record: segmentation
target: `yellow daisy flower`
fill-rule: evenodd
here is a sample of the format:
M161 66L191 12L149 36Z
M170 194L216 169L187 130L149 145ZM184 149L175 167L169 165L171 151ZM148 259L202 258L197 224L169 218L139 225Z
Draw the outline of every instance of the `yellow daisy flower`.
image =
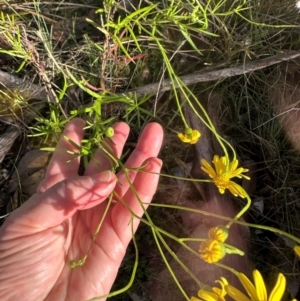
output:
M192 301L226 301L224 297L225 297L226 293L225 288L228 284L227 280L223 277L221 277L221 280L214 281L220 283L221 287L221 289L216 287L213 287L211 290L201 289L198 291L198 296L200 299L193 297L189 300Z
M193 144L197 143L197 142L201 136L201 134L198 130L194 130L190 128L187 128L185 132L186 133L178 133L178 135L179 139L185 143Z
M226 227L222 226L218 226L211 228L208 233L208 237L211 239L214 239L221 243L225 242L228 236L228 229Z
M233 300L238 301L280 301L285 291L286 285L286 279L283 274L279 273L276 283L268 298L266 287L263 278L258 270L254 270L253 273L254 285L244 274L240 273L238 275L239 280L247 292L247 296L234 287L230 285L225 285L225 289L227 293ZM296 301L295 299L292 301Z
M236 159L230 162L226 156L221 157L221 158L217 155L215 155L212 161L215 167L215 169L204 159L201 160L202 164L201 168L204 172L208 174L218 188L220 193L223 194L227 188L235 196L239 196L245 198L247 195L246 191L241 187L230 179L235 177L240 178L250 179L248 176L241 174L249 170L241 167L237 168L238 164L238 160Z
M221 243L214 239L207 239L200 244L199 250L200 258L209 263L213 263L217 262L225 256L226 252L225 246Z

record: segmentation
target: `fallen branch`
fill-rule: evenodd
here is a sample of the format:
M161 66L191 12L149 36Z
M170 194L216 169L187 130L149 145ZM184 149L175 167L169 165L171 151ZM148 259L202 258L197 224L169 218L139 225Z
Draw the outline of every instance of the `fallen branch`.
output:
M291 52L261 60L250 62L246 62L246 63L224 69L204 71L202 70L186 75L180 77L180 80L186 85L191 85L196 83L205 82L215 81L231 77L248 73L258 70L286 61L296 58L300 56L300 51L295 52ZM167 79L160 82L157 82L133 89L128 90L124 93L119 93L123 95L131 93L141 96L147 94L155 94L158 92L163 92L168 91L172 89L173 85L169 79ZM179 85L175 83L175 88L179 88Z

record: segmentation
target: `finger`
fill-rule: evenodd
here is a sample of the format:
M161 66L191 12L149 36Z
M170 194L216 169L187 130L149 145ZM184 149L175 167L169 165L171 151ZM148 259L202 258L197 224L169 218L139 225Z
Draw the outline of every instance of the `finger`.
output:
M120 158L123 150L124 145L127 139L129 132L129 127L125 122L120 122L113 125L114 131L114 136L111 138L106 138L103 144L103 147L116 158ZM92 159L86 168L85 175L91 175L100 172L104 170L109 170L115 164L112 160L102 149L98 149L95 153Z
M114 228L116 232L125 247L129 243L132 237L132 230L130 221L132 217L132 214L124 204L124 201L127 205L136 216L141 217L151 201L153 196L156 191L158 183L160 170L161 170L162 162L160 159L154 158L150 158L146 163L146 165L142 172L138 172L133 183L134 189L135 187L136 195L133 190L129 188L127 192L123 197L123 201L119 201L112 210L112 221ZM140 222L138 218L134 218L133 223L133 228L135 232ZM137 199L136 194L138 197ZM139 203L142 202L143 204Z
M149 123L143 131L135 149L132 153L129 158L125 164L125 167L130 168L136 168L141 166L143 162L152 157L156 157L160 151L163 139L163 131L161 126L157 123ZM129 184L124 171L118 172L118 183L115 189L118 195L123 196L129 188ZM137 172L129 172L130 181L133 182Z
M65 137L67 137L77 145L81 145L81 141L83 137L84 133L83 129L85 125L84 120L76 118L69 122L66 126L64 131L59 141L48 166L44 180L42 181L37 190L38 193L42 193L55 184L65 179L78 175L79 164L80 162L80 157L68 152L73 152L77 153L78 149L69 142Z
M105 171L101 173L91 176L74 177L74 178L65 180L56 184L42 194L35 194L26 202L22 206L15 210L7 220L6 225L12 221L11 227L22 225L23 229L28 229L28 232L35 232L42 231L49 228L54 227L62 223L74 215L76 211L90 208L96 206L105 200L114 189L116 182L116 175L110 171Z

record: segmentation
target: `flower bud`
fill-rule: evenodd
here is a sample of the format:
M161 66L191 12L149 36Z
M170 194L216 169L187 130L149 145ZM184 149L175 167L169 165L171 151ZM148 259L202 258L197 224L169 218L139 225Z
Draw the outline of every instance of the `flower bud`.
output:
M213 239L207 239L200 244L199 251L200 257L205 261L209 263L213 263L217 262L223 258L226 254L226 249L223 243L219 243L217 240Z
M111 138L114 136L114 129L112 127L108 127L105 131L105 133L106 137Z
M208 233L208 237L211 239L214 239L218 241L219 242L225 242L228 236L228 229L224 226L218 226L211 228Z
M193 133L193 129L191 128L186 128L185 132L186 132L187 135L191 135Z

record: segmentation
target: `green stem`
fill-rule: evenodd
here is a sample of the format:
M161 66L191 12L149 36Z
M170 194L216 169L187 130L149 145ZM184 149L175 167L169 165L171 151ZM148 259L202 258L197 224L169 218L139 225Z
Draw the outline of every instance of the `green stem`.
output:
M237 276L239 272L232 268L221 263L214 263L215 265L231 272L235 275Z
M225 227L229 229L232 224L236 222L239 218L244 215L246 211L247 212L251 205L251 200L248 194L246 194L247 203L246 204L241 210L241 211L237 213L237 214Z
M89 301L101 300L101 299L105 300L106 299L117 295L125 292L129 290L133 283L135 278L138 265L139 255L138 248L134 234L133 229L133 223L131 219L132 238L135 249L135 260L131 276L129 281L127 285L124 287L120 289L109 293L105 295L101 296L94 297L88 300Z
M181 292L186 299L187 300L189 301L190 300L188 296L186 294L179 282L177 278L173 272L171 267L168 261L165 256L163 251L161 247L156 234L153 228L150 230L152 230L153 236L155 240L156 244L163 259L165 264L166 264L167 268L169 271L174 281Z
M245 226L259 229L263 230L267 230L278 234L289 238L296 242L300 245L300 238L298 238L293 235L279 229L273 227L254 224L235 220L234 223L236 224ZM177 209L178 210L183 210L188 211L195 212L212 217L215 217L219 219L231 222L232 218L223 216L202 210L191 208L176 205L176 206L172 205L151 203L150 206L160 207Z
M102 225L106 217L107 213L109 209L113 198L113 194L110 194L109 199L109 200L106 207L101 219L96 229L91 243L84 257L76 261L77 260L71 260L69 263L70 268L72 268L72 269L78 266L82 266L85 262L87 258L96 239Z
M245 254L243 251L235 247L224 243L224 244L226 251L227 254L234 254L242 256L246 255Z

